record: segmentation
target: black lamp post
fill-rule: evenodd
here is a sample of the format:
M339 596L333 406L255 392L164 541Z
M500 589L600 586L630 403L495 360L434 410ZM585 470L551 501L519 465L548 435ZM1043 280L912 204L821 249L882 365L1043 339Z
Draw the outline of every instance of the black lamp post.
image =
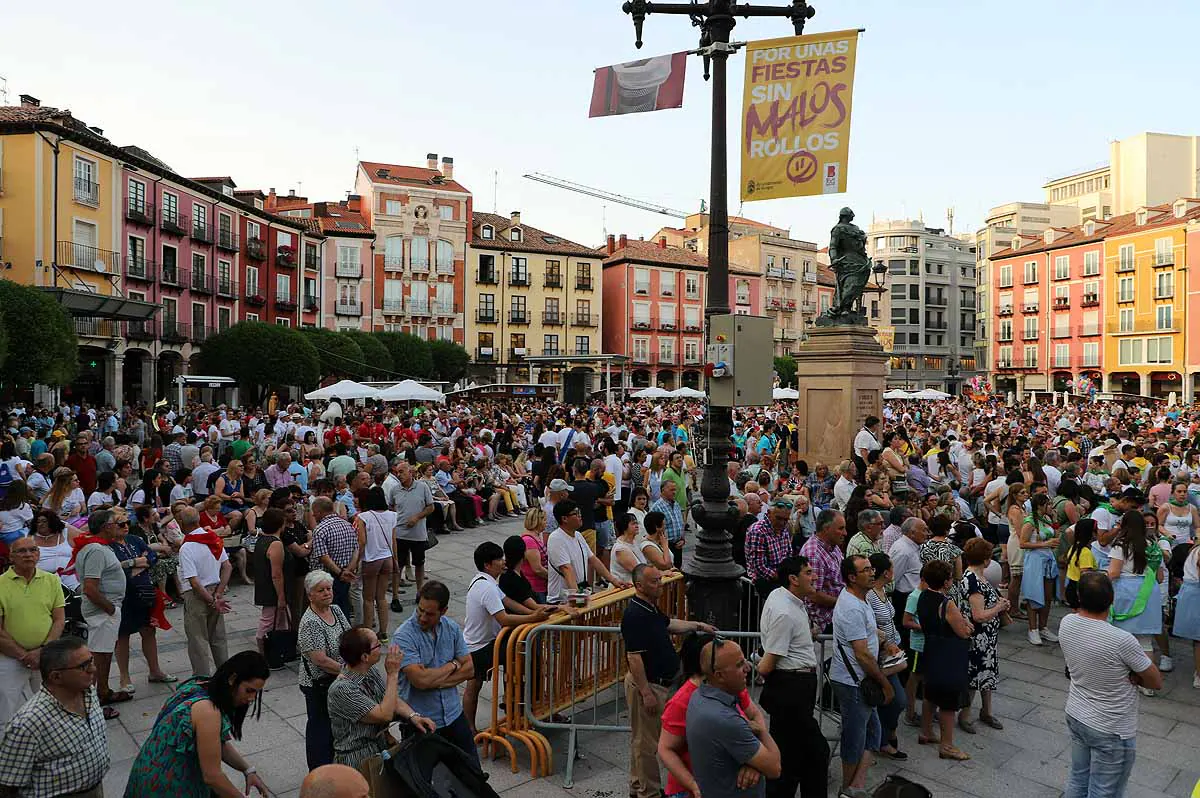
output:
M728 280L727 79L727 57L738 48L729 41L736 17L782 17L791 19L796 35L802 35L805 23L816 11L803 0L794 0L786 7L760 6L734 0L713 0L673 3L626 0L621 9L633 18L637 47L641 49L644 19L650 14L685 15L701 30L699 53L705 58L705 79L712 77L711 149L708 252L709 272L705 317L729 313ZM737 628L740 593L737 581L744 570L733 561L730 532L737 514L730 506L727 467L732 446L732 408L710 405L699 443L703 468L701 479L701 499L693 504L692 514L701 526L695 553L684 569L689 580L688 595L691 615L725 628ZM706 324L706 337L711 335L711 324Z
M960 369L957 357L950 356L947 367L947 382L948 392L954 395L958 395L957 386Z

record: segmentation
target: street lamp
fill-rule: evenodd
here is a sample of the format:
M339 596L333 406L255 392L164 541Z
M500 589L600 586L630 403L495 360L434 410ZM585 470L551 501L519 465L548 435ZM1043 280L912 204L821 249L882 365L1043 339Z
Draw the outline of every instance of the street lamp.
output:
M737 17L779 17L791 19L796 36L802 34L806 23L816 12L805 0L794 0L786 7L753 5L737 0L713 0L671 3L628 0L621 6L634 22L636 47L642 48L643 25L648 14L686 15L701 32L698 53L704 57L705 79L712 78L711 146L708 250L709 272L704 318L729 313L728 281L727 78L727 59L738 47L729 40ZM740 593L738 581L744 570L732 560L731 532L737 513L729 504L729 482L726 469L732 446L732 408L710 404L698 445L703 465L700 490L701 500L693 505L693 516L701 525L695 553L686 565L689 605L692 615L724 628L737 628ZM711 339L712 323L706 323L706 338Z
M947 392L957 395L957 383L960 372L959 363L957 357L951 356L948 361L947 368L947 386L950 390Z

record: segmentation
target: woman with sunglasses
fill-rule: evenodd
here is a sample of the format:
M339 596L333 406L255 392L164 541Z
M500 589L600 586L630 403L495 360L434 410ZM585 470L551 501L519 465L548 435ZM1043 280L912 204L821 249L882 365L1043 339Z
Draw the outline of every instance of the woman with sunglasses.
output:
M156 798L169 795L175 798L241 798L255 789L264 797L270 792L256 771L236 749L231 741L241 739L243 723L253 705L257 719L261 706L260 699L270 672L265 658L256 651L244 651L230 657L211 677L199 676L184 682L165 703L131 767L124 798ZM234 785L225 774L222 763L244 774L244 789Z
M178 681L177 677L165 673L160 667L155 627L151 623L151 615L157 601L157 590L151 575L158 558L145 540L136 534L129 534L129 519L122 514L120 521L122 525L121 534L106 543L120 562L126 577L126 591L121 606L121 617L114 654L119 672L119 691L132 695L137 691L129 671L130 636L136 632L140 635L142 652L149 669L147 681L151 683L173 684Z

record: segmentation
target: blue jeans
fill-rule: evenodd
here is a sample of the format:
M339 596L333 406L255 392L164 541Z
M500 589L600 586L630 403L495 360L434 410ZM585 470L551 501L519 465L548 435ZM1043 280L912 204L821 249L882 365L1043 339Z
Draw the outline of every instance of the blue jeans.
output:
M864 750L876 751L880 748L882 735L879 714L874 707L869 706L862 702L859 688L854 685L848 685L837 682L832 682L839 706L842 720L840 757L844 764L854 765L861 761Z
M876 707L882 729L881 737L884 745L896 736L896 731L900 718L907 706L907 698L905 690L896 673L887 677L894 690L893 700L887 705Z
M335 577L332 585L333 593L333 603L342 609L344 615L353 623L354 615L352 604L350 598L351 585L343 580Z
M333 762L333 744L331 722L328 712L327 701L328 690L301 686L300 689L306 700L307 720L305 734L307 766L311 770Z
M1123 795L1134 764L1136 753L1135 738L1122 739L1116 735L1098 731L1067 715L1067 723L1072 742L1071 765L1064 798L1118 798Z
M450 742L471 756L478 766L480 761L477 749L464 713L460 713L458 717L448 725L437 728L436 733Z

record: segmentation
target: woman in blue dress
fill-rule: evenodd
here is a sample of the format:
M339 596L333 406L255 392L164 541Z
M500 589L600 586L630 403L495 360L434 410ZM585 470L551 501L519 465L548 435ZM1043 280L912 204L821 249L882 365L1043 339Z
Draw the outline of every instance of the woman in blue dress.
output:
M1058 538L1052 524L1049 494L1039 493L1030 500L1031 513L1024 520L1020 533L1020 548L1024 551L1021 596L1028 603L1028 639L1032 645L1042 645L1044 641L1055 642L1059 639L1056 634L1048 629L1051 602L1057 584L1058 568L1055 556Z
M1165 573L1165 560L1164 553L1157 540L1148 540L1145 520L1139 511L1131 510L1121 515L1119 535L1109 551L1110 561L1106 570L1114 585L1114 599L1111 612L1111 620L1114 625L1134 635L1148 654L1154 650L1154 637L1162 632L1163 593L1160 585ZM1154 694L1143 688L1143 694Z
M1196 671L1193 676L1193 688L1200 689L1200 546L1193 545L1184 561L1182 585L1178 594L1172 632L1175 636L1193 641L1196 666Z

